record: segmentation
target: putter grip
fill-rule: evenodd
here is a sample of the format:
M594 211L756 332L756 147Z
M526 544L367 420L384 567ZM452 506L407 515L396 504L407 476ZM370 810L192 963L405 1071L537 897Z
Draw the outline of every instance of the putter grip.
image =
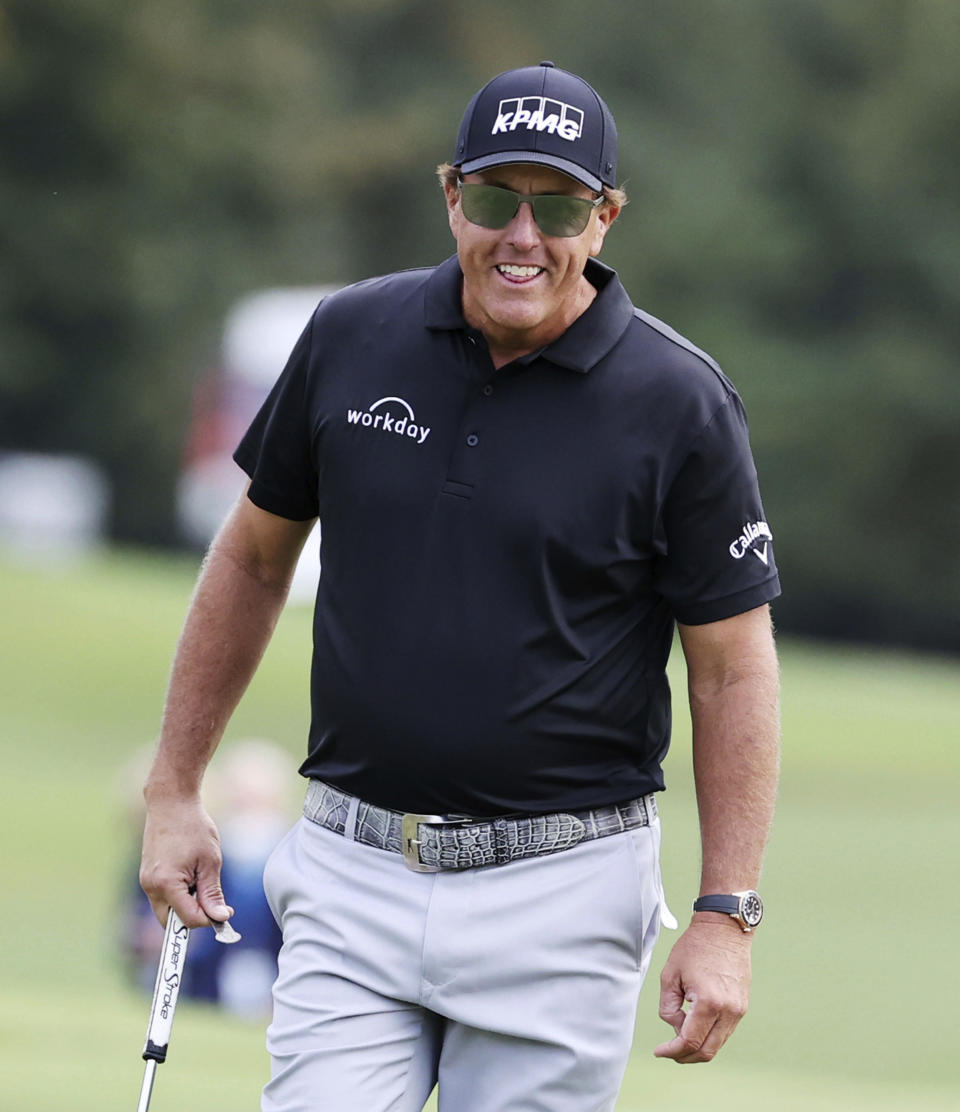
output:
M145 1044L142 1056L144 1060L151 1060L161 1063L165 1061L174 1015L181 986L190 930L184 925L175 911L170 907L165 933L162 952L158 968Z

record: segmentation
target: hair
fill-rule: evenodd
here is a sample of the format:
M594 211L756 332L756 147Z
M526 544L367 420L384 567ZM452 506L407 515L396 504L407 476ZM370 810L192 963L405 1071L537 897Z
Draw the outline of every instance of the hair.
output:
M617 188L603 185L601 190L605 203L605 207L612 207L623 208L628 202L627 192L622 188ZM437 166L436 173L442 187L455 187L461 176L460 169L449 163L443 163Z

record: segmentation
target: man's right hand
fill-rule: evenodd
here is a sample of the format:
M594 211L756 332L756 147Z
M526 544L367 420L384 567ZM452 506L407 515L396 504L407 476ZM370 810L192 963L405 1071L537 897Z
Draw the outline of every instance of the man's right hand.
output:
M225 902L220 876L222 858L217 828L198 798L148 800L140 873L140 882L160 923L166 924L168 909L172 906L187 927L209 926L212 920L225 921L233 916L233 909Z

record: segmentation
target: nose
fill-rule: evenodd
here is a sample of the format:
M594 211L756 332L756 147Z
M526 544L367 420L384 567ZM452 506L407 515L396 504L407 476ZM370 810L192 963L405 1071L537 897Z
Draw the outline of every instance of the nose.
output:
M507 238L509 242L519 248L528 249L535 246L540 242L541 232L534 219L532 206L529 201L522 201L516 214L506 229Z

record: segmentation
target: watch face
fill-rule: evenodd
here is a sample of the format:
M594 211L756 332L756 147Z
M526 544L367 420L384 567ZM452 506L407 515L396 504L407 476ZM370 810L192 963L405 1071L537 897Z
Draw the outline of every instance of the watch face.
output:
M755 928L763 918L763 905L760 896L755 892L751 891L743 894L740 903L740 916L748 928Z

